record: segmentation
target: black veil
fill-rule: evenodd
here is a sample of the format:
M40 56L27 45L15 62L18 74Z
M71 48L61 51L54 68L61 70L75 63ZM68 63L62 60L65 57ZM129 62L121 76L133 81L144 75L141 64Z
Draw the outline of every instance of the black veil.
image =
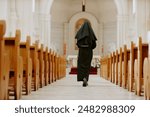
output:
M89 22L87 21L86 20L78 31L75 37L76 40L77 38L77 45L79 48L82 47L92 47L93 49L97 46L95 44L97 43L95 42L97 39L91 26Z

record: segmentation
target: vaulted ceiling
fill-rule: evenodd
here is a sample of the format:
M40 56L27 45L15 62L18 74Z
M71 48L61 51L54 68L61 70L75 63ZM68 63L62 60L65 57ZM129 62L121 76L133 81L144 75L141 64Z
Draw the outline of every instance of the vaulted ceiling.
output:
M86 0L86 12L88 12L92 14L101 22L111 22L116 21L117 15L117 10L116 5L114 1L115 0ZM51 10L52 20L55 21L60 20L60 16L61 18L61 22L65 22L69 20L71 17L73 15L77 13L82 11L82 0L54 0L53 4L52 5Z

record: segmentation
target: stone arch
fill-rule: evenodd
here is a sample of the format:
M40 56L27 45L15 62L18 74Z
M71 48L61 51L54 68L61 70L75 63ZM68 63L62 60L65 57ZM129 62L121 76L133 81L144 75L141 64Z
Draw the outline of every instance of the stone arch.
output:
M125 6L125 2L127 2L127 0L114 0L114 1L116 5L118 14L123 14L123 13L127 11L124 9L127 9L123 6ZM51 11L51 7L54 2L54 0L44 0L46 1L44 5L43 3L43 8L44 8L46 13L50 13ZM47 8L44 7L47 6Z
M93 29L97 37L98 37L98 25L99 23L96 17L93 15L89 13L85 12L80 12L72 16L69 22L69 28L70 32L69 30L70 34L69 38L70 36L70 38L74 36L75 34L75 28L74 28L76 24L77 21L83 18L89 20L91 23Z
M76 31L75 26L76 28L76 23L81 19L85 19L89 20L91 24L96 36L98 39L98 41L100 41L99 36L99 22L95 16L89 13L85 12L80 12L76 14L71 17L68 24L69 28L69 34L68 32L69 36L68 36L69 38L69 42L68 46L69 46L68 50L70 51L69 54L73 54L70 52L76 53L75 49L75 45L73 48L72 46L76 44L75 41L75 37ZM99 48L98 46L97 48Z

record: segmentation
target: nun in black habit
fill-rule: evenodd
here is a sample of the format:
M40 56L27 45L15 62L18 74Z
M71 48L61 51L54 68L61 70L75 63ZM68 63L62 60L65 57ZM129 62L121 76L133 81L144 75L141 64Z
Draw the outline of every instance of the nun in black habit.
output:
M89 22L87 21L86 20L78 31L75 37L76 40L77 38L77 45L79 49L78 55L77 68L77 81L83 81L83 86L85 87L89 84L87 83L89 79L89 74L91 66L91 62L93 55L93 49L96 48L96 41L97 39Z

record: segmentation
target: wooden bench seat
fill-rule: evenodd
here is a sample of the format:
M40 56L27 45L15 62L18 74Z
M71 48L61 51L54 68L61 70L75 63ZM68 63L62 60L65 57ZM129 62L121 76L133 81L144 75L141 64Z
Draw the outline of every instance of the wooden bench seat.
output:
M38 52L38 46L36 42L34 45L30 46L30 56L32 60L32 87L34 88L31 88L35 91L39 89L39 84L40 86L39 81L39 71L40 73L39 69L39 65Z
M62 72L62 78L66 76L66 57L64 55L62 58L62 68L61 66Z
M44 77L45 79L44 72L44 67L45 69L44 64L43 54L43 50L44 48L42 43L41 46L38 50L38 54L39 64L39 77L40 81L39 79L40 84L40 88L41 88L45 85L45 81Z
M147 56L144 60L143 71L144 85L144 97L146 100L150 100L150 71L149 73L150 69L150 58L147 58Z
M50 85L52 82L52 50L50 48L48 55L49 66L49 70L48 81Z
M51 58L52 70L51 68L52 72L52 75L51 79L52 77L52 82L56 81L55 80L55 74L54 76L55 72L55 68L54 59L55 54L53 50L52 52Z
M114 83L115 83L115 79L116 73L115 75L116 71L116 68L115 70L116 66L116 55L114 51L112 54L112 78L111 82Z
M9 76L9 66L10 68L9 64L10 66L9 61L9 57L7 52L6 54L4 43L4 37L6 30L6 24L4 20L0 20L0 100L4 100L9 98L8 96L8 92Z
M112 81L113 75L112 71L113 73L113 57L111 52L110 57L110 74L109 81Z
M101 77L107 79L108 81L109 73L109 65L108 67L109 63L108 64L109 60L109 57L107 56L102 58L101 58L100 62L101 66L101 70L100 68L101 71L100 74Z
M48 80L49 74L49 67L48 54L48 47L46 47L45 51L43 53L44 67L44 81L45 79L44 83L45 81L45 85L46 87L49 83L49 78Z
M129 72L128 74L129 69L128 71L129 68L129 65L128 65L130 61L130 50L126 48L128 47L125 45L124 46L124 57L123 55L124 59L123 66L122 71L123 69L122 82L122 87L126 89L128 86L128 80Z
M32 75L32 61L30 57L30 38L28 35L26 42L20 42L20 55L22 56L23 60L23 90L27 95L31 93L31 89Z
M118 85L118 68L120 53L119 55L118 50L116 50L116 59L115 72L115 84Z
M148 58L148 44L146 43L142 43L142 38L139 38L138 49L138 60L137 58L138 66L138 71L137 69L138 73L137 72L138 76L134 79L136 80L135 83L136 83L135 88L136 89L135 92L139 97L143 91L143 86L144 82L143 75L143 68L144 60L147 56Z
M122 83L123 75L123 69L122 69L124 66L124 53L121 47L120 50L120 54L119 52L120 57L119 58L118 71L118 84L121 88L122 87Z
M8 71L13 72L14 76L11 76L9 80L9 94L12 96L14 96L14 99L20 99L22 94L22 86L23 70L23 61L21 56L20 55L20 48L19 46L21 34L19 30L17 30L16 33L15 37L5 37L4 40L5 49L8 54L9 58L10 66L10 70Z
M57 60L57 66L56 75L58 81L60 78L60 55L57 54L56 60L57 58L56 62Z
M53 58L54 66L53 64L54 73L53 76L54 74L53 81L55 81L57 80L57 53L55 51L54 54Z
M137 65L136 61L138 56L138 50L137 46L134 46L136 45L132 42L131 41L130 50L130 58L129 65L130 63L129 68L129 72L128 85L128 89L130 92L134 91L135 87L134 89L135 85L135 81L134 83L135 79L134 81L136 74L137 76L137 71L136 73L134 68L136 64Z

